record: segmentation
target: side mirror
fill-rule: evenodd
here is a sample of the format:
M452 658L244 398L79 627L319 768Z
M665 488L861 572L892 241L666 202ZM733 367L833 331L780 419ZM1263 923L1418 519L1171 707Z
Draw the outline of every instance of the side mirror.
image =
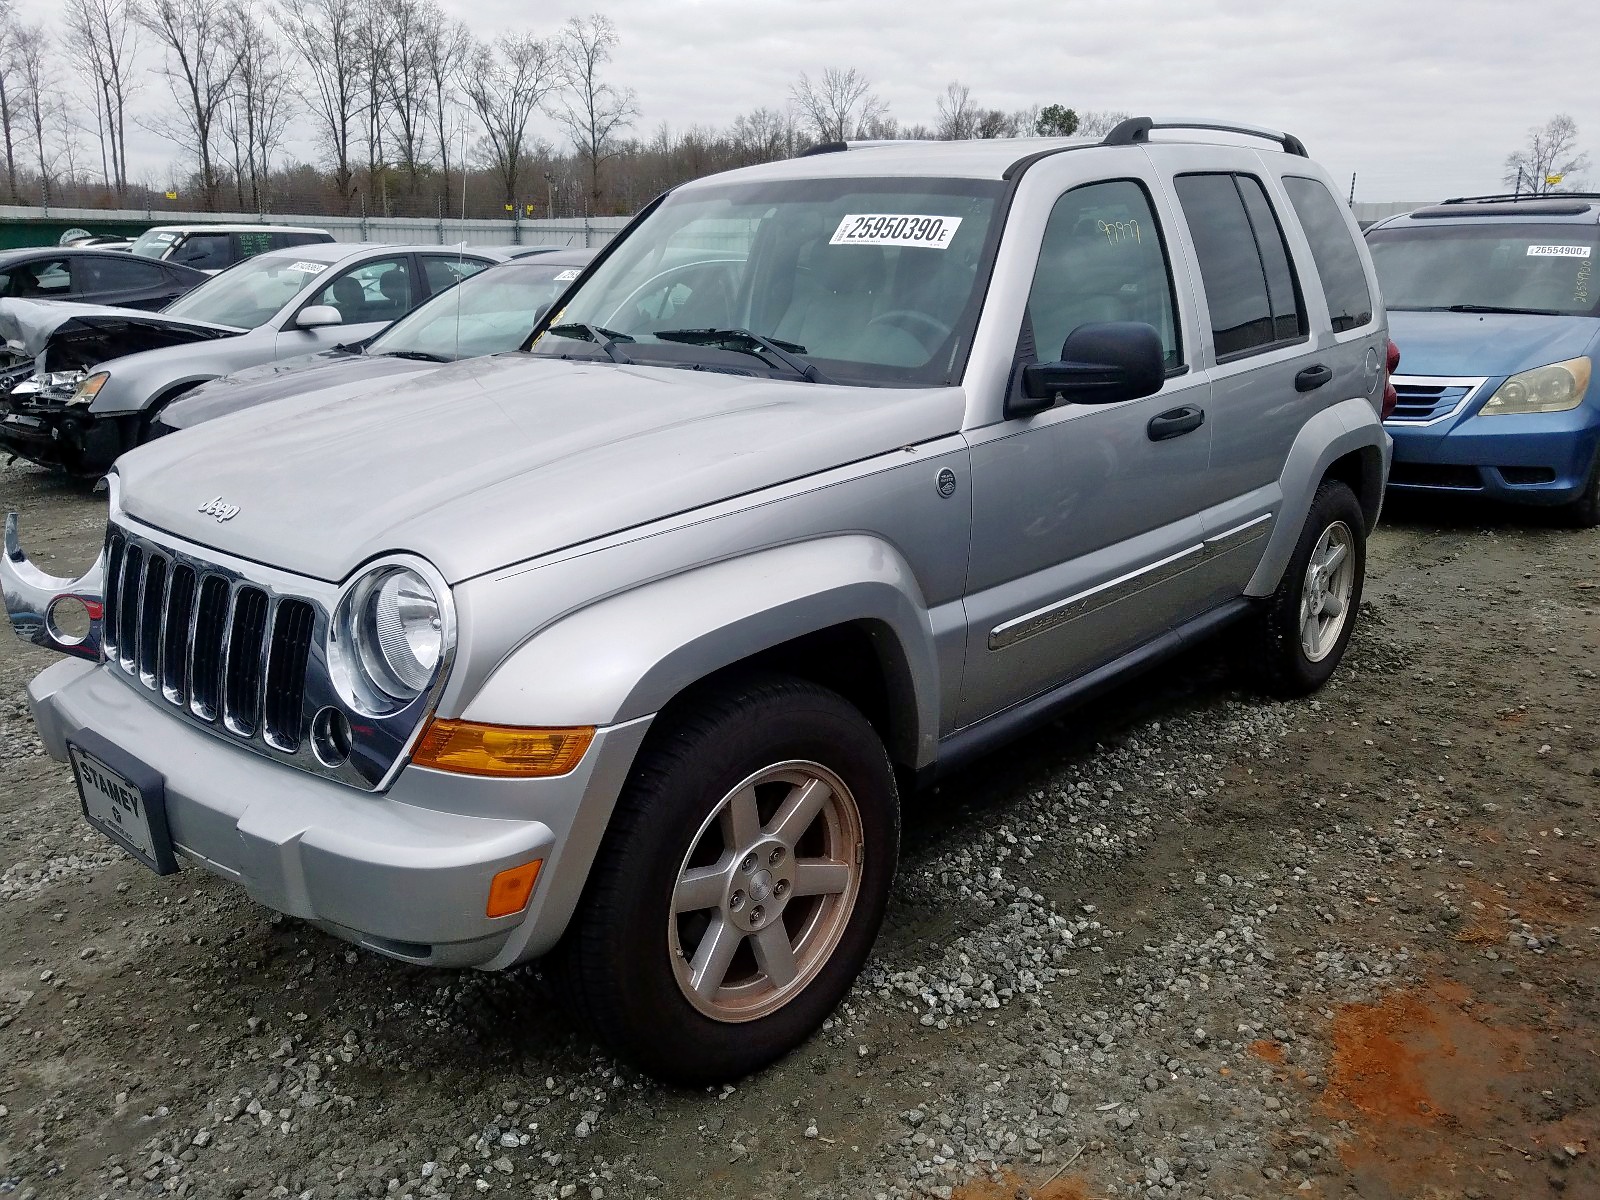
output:
M297 328L308 329L343 324L342 314L336 307L329 305L312 305L300 311L295 323Z
M1029 364L1022 369L1019 392L1008 399L1006 417L1029 416L1063 402L1090 404L1120 402L1158 393L1166 378L1165 354L1159 333L1153 326L1135 321L1085 324L1073 330L1063 345L1061 362Z

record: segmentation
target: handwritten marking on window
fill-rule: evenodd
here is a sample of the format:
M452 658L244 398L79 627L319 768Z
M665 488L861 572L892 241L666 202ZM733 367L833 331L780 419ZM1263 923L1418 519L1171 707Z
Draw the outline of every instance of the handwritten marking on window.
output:
M1099 231L1106 235L1109 242L1114 244L1125 241L1142 242L1142 237L1138 221L1133 219L1109 222L1103 221L1096 222Z

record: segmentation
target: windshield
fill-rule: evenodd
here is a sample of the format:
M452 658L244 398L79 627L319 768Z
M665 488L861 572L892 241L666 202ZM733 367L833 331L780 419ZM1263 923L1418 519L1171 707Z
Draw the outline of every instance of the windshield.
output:
M162 310L164 314L249 329L257 328L272 318L304 287L328 268L328 264L297 260L287 256L263 257L248 260L212 278L171 303Z
M128 249L132 254L157 259L161 258L178 239L179 234L169 231L151 230L139 235Z
M1600 316L1600 293L1596 273L1600 232L1595 225L1515 223L1486 221L1480 224L1425 227L1422 222L1369 231L1368 242L1385 301L1389 309L1438 310L1464 306L1503 310Z
M367 347L369 355L407 354L450 360L518 350L531 331L540 307L552 303L581 272L580 266L517 261L472 276L426 302L390 326Z
M794 374L750 335L798 355L837 382L885 386L951 384L958 379L968 353L992 256L994 213L1002 185L995 180L853 179L782 180L690 189L670 197L628 236L569 300L531 349L538 354L624 359L638 362ZM727 331L728 338L684 337L688 331Z

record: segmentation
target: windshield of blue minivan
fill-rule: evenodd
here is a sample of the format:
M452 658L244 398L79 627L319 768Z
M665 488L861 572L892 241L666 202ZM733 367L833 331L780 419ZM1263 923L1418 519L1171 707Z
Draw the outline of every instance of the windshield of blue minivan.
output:
M809 363L819 377L842 383L888 386L953 384L964 366L991 263L998 181L917 178L879 179L788 179L690 188L673 195L646 218L570 297L530 349L537 354L694 366L710 358L719 369L749 368L787 378Z
M151 230L138 236L129 247L129 252L135 255L160 259L178 239L179 234L173 231Z
M527 339L540 308L554 302L580 273L581 267L541 262L536 259L506 263L468 278L396 321L366 348L370 355L412 355L448 361L516 350Z
M1415 220L1402 227L1370 230L1367 239L1386 305L1390 310L1478 310L1600 316L1600 232L1595 225L1498 222L1428 226Z
M247 329L257 328L272 318L304 287L328 268L326 263L302 261L289 257L262 256L247 260L217 275L174 301L162 310L163 314Z

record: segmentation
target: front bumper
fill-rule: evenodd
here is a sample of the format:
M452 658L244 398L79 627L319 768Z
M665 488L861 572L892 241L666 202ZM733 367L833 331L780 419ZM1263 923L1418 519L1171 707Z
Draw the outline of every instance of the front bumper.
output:
M1575 409L1561 413L1482 417L1472 412L1450 421L1425 426L1391 421L1385 425L1394 440L1394 462L1388 486L1396 491L1474 494L1506 502L1556 506L1578 499L1587 484L1600 446L1600 409L1592 399Z
M164 778L168 824L177 854L243 887L254 900L391 957L425 965L500 969L537 956L555 944L571 915L612 808L649 722L648 718L601 730L583 761L568 775L551 779L507 780L466 777L407 766L385 794L366 793L254 755L174 718L100 665L67 659L41 672L28 687L30 705L49 754L64 762L69 740L89 729L159 773ZM494 919L484 915L490 881L497 872L538 858L544 861L529 907L519 914Z
M36 403L11 396L0 398L0 452L18 456L36 464L86 476L103 474L131 442L128 436L129 427L138 417L125 414L98 415L81 406Z

